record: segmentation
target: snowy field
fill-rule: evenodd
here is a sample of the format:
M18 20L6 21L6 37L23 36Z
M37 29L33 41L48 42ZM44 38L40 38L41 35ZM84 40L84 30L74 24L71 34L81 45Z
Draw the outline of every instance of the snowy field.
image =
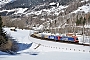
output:
M19 50L16 55L10 55L6 53L0 51L0 60L13 60L11 59L16 60L21 60L19 59L23 60L27 59L25 60L77 60L75 59L80 60L90 60L90 46L82 46L78 45L70 44L55 42L47 41L39 39L33 38L29 36L32 32L33 34L33 31L27 30L23 30L19 29L18 28L16 32L12 31L10 31L10 28L3 28L8 32L6 33L10 34L13 38L14 39L18 42Z

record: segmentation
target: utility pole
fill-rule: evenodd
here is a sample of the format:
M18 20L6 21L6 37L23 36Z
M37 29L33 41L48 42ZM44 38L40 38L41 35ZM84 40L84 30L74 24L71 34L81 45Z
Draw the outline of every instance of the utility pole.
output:
M86 20L84 16L83 23L83 45L85 43L84 40L84 36L85 32L84 34L84 28L85 22Z
M84 24L83 26L83 45L84 43Z

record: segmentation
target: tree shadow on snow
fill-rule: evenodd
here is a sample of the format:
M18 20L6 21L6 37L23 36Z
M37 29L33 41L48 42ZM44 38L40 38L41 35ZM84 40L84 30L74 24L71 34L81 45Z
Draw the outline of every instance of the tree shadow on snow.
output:
M0 55L9 55L9 54L4 52L0 52Z
M18 51L20 51L28 49L32 46L32 43L28 44L21 43L17 43L18 47L19 47Z
M28 49L32 46L33 43L28 44L26 43L20 43L15 40L17 39L12 39L13 44L16 46L17 46L16 49L18 47L17 52L20 51Z
M39 52L30 52L30 55L34 55L34 56L39 54Z
M33 43L28 44L26 43L21 43L17 42L17 40L11 36L7 36L10 38L14 45L18 46L18 51L16 52L20 51L25 50L31 47Z
M18 48L18 50L17 48L15 53L14 51L9 53L7 52L6 52L1 53L0 51L0 55L14 55L22 54L17 52L22 51L28 49L32 46L33 43L27 44L22 43L18 43L15 41L14 41L16 45L17 43ZM15 47L14 46L14 48L15 48ZM12 53L13 54L11 54L11 53Z
M22 43L18 43L19 49L18 51L20 51L28 49L32 46L33 43L27 44ZM23 53L32 55L36 56L34 55L38 55L39 52L33 51L26 51L28 52L23 52ZM18 53L16 54L20 54L22 53Z

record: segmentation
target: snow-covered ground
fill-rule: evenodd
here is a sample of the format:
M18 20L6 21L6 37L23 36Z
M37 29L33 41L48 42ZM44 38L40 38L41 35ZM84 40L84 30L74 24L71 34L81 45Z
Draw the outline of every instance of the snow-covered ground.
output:
M89 60L90 58L90 54L84 53L85 54L81 53L71 53L57 52L50 52L46 53L40 53L37 55L23 54L12 56L8 56L8 58L6 54L3 58L3 56L1 56L0 60L13 60L11 59L16 60L21 60L19 59L24 60Z
M0 50L0 55L8 55L8 53L2 52Z
M12 31L10 31L10 28L4 28L7 33L11 35L13 38L14 39L18 42L19 48L19 50L16 55L10 55L6 53L0 51L0 60L13 60L11 59L15 60L19 60L19 59L23 60L27 59L25 60L77 60L75 59L80 60L89 60L90 58L90 46L81 46L72 44L60 43L56 42L48 41L43 40L30 37L29 35L33 33L33 31L27 30L23 30L19 29L18 28L16 32Z

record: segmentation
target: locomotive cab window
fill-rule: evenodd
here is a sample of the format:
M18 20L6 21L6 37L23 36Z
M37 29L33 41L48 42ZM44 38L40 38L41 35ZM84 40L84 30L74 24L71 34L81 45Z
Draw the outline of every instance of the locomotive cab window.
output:
M75 39L78 40L78 38Z

